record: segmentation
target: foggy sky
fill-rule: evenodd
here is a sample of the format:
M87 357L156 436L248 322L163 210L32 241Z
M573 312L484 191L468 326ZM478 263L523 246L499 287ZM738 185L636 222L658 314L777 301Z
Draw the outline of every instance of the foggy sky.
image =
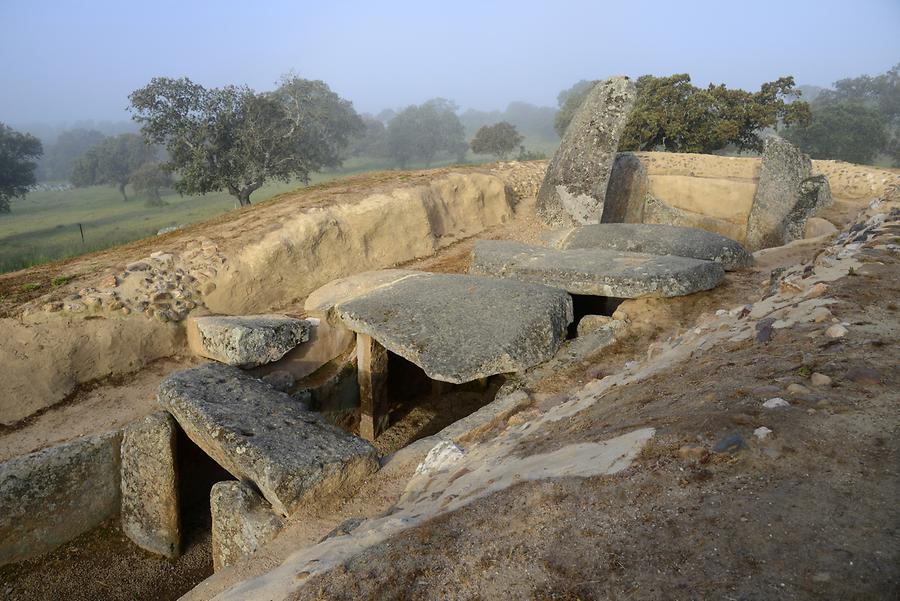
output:
M270 89L281 74L291 70L304 77L324 80L363 113L404 106L438 96L453 99L464 108L503 109L511 99L556 106L556 94L576 81L616 75L691 73L694 84L721 83L753 90L762 82L792 73L799 83L825 86L842 77L883 72L900 60L900 0L741 1L634 0L610 2L448 1L440 2L258 1L86 1L0 0L0 121L9 123L129 119L127 95L154 76L188 77L204 85L247 84L258 90Z

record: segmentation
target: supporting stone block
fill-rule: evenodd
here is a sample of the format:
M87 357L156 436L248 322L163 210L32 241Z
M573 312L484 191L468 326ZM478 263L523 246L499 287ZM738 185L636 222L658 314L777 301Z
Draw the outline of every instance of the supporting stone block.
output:
M273 538L284 527L284 520L272 510L271 506L248 484L237 481L218 482L212 487L210 495L210 504L212 519L212 543L213 565L215 572L234 563L239 559L254 552L261 546Z
M159 411L129 426L125 431L122 444L121 488L122 492L121 519L123 532L138 546L148 551L170 558L179 557L181 547L181 529L179 511L178 478L176 463L176 422L166 411Z
M358 382L360 393L360 436L367 440L372 441L386 428L388 416L386 412L387 400L387 386L388 352L384 347L370 336L358 333L357 343Z
M121 430L112 433L86 437L64 444L44 449L0 464L0 565L23 560L51 551L60 545L93 528L116 513L119 506L120 491L119 484Z
M188 319L187 325L188 344L195 354L227 364L245 368L251 368L277 361L290 351L309 339L311 324L305 320L277 314L244 316L207 316Z

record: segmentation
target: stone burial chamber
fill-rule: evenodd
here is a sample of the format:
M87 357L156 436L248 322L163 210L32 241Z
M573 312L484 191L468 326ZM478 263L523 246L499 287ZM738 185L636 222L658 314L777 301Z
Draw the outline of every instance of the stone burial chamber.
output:
M352 492L379 467L377 455L372 445L330 424L299 401L242 370L228 365L212 363L170 375L159 385L158 400L163 411L133 425L126 431L122 448L122 528L134 543L149 551L171 557L179 555L180 541L176 428L180 428L195 445L242 484L238 491L221 484L213 487L213 554L219 568L275 535L283 518L301 512L304 506L325 503Z
M552 358L565 338L567 327L573 318L572 300L564 291L530 283L467 275L452 275L400 270L388 270L377 272L367 272L332 282L310 295L305 307L308 312L344 326L357 333L357 355L361 410L360 432L364 438L373 439L385 425L381 415L386 399L387 351L394 353L417 365L432 380L457 384L478 380L497 374L521 371Z

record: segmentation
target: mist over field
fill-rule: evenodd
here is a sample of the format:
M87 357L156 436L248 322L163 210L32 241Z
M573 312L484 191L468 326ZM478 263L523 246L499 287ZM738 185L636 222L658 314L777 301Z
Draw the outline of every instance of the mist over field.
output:
M136 8L105 0L79 6L64 1L10 1L0 5L4 34L0 40L0 122L12 132L35 138L41 152L22 156L35 167L21 184L0 196L0 270L5 271L106 246L188 223L302 184L375 169L411 169L501 159L535 159L551 157L572 114L591 82L615 75L653 76L653 103L666 102L666 90L689 90L701 104L733 101L703 96L710 84L748 92L742 103L760 100L769 81L777 88L775 104L811 101L812 116L775 111L766 119L739 126L750 132L797 125L786 134L812 156L891 166L897 157L896 67L900 58L900 5L894 1L758 3L730 7L716 2L667 3L651 2L458 2L450 6L416 2L311 4L282 1L260 3L163 1ZM186 133L166 130L163 115L141 114L133 94L147 92L145 109L173 89L151 84L191 81L182 92L207 101L240 103L239 94L299 99L321 81L322 107L347 107L338 135L315 141L328 152L311 160L297 158L296 166L243 181L237 172L206 177L202 183L187 179L188 161L173 144ZM674 142L661 133L632 141L632 148L721 153L755 153L755 147L728 139ZM828 132L852 132L858 142L835 144ZM862 78L834 93L820 94L846 78Z

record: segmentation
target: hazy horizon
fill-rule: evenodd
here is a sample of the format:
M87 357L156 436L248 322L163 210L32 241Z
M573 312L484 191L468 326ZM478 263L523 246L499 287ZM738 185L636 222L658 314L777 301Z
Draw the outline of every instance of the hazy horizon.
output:
M149 10L101 0L84 7L62 2L9 0L0 7L0 17L6 26L0 49L7 59L0 68L0 122L61 124L82 121L127 121L127 95L156 76L187 77L208 87L242 83L258 90L272 89L280 75L292 70L302 77L324 80L363 113L402 107L439 96L452 99L464 109L502 110L511 100L556 107L556 94L578 80L623 75L690 73L695 84L721 83L750 90L781 75L793 75L799 85L829 86L839 78L884 72L900 60L900 1L759 3L738 8L710 2L689 2L683 7L637 0L627 5L602 2L501 2L487 7L474 2L458 2L450 9L409 2L383 4L341 3L307 8L284 0L253 5L231 2L157 2Z

